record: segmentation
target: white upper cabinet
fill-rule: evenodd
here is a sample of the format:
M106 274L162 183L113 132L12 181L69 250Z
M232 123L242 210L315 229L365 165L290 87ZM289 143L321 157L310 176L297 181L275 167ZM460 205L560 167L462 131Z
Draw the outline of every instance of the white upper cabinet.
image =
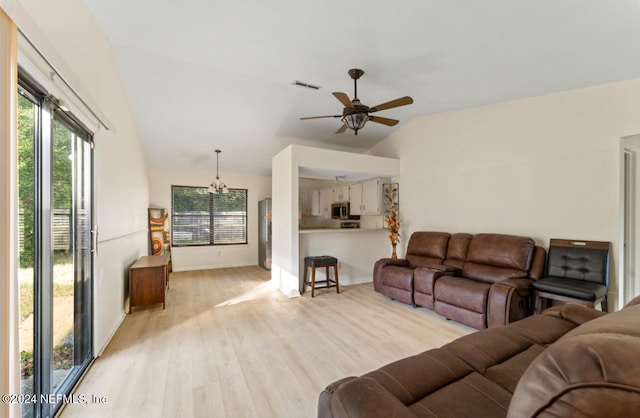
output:
M331 188L327 189L321 189L319 193L320 212L319 214L330 219L331 215L331 205L333 196L333 192Z
M363 191L362 183L355 183L350 185L350 215L362 215L363 204L362 203L362 189Z
M354 215L377 215L381 214L381 186L380 179L375 178L352 184L351 187L351 198L350 213Z
M322 215L323 213L320 202L320 189L300 189L299 194L299 209L302 214L307 215Z
M316 189L311 189L310 191L309 189L310 198L309 196L310 208L310 214L313 215L322 215L322 210L320 200L320 190Z
M349 185L340 185L342 186L337 186L333 187L332 191L333 197L333 202L349 202L350 200L350 189Z

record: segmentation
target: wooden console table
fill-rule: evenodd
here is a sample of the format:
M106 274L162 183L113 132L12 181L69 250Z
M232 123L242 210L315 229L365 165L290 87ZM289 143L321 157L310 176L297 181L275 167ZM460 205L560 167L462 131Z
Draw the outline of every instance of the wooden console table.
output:
M165 302L166 290L168 286L168 279L170 260L170 255L157 255L153 256L144 256L129 267L129 291L130 295L129 314L133 306L162 303L164 309L166 305Z

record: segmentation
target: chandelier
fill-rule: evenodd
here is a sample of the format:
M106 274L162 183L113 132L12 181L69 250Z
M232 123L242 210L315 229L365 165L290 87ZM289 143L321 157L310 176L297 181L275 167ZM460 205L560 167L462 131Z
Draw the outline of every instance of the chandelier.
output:
M213 194L224 193L228 193L229 191L226 185L220 181L219 176L219 155L221 152L220 148L215 150L216 154L216 180L211 183L208 188L208 192Z

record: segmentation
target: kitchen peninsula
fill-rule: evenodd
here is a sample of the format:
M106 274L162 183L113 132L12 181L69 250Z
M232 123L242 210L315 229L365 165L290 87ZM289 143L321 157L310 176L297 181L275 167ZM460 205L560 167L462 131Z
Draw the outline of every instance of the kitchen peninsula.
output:
M337 258L340 280L343 285L372 281L372 268L377 260L391 254L391 247L387 236L388 232L384 227L384 210L382 185L391 179L378 177L349 181L339 175L335 181L300 179L299 206L299 255L300 271L304 273L304 258L308 256L329 255ZM317 274L325 274L325 270L319 270Z
M377 228L340 229L332 228L299 229L299 249L300 271L304 272L304 256L330 255L338 258L338 267L341 285L346 285L372 281L372 267L379 258L391 256L391 246L387 237L388 233L387 229ZM324 275L324 269L319 269L316 274ZM325 279L321 276L319 280Z
M390 256L391 247L382 223L382 215L369 215L369 186L373 186L375 178L384 182L400 176L400 163L399 159L311 147L291 144L272 158L272 196L273 206L272 229L279 232L273 234L273 257L271 273L271 284L290 297L298 297L302 288L303 274L303 263L305 255L332 255L339 259L340 285L372 280L373 265L377 259ZM351 187L349 199L351 208L350 215L360 216L359 229L351 230L324 229L328 227L336 228L345 219L335 220L327 212L325 216L330 222L308 219L305 212L317 213L316 202L334 202L333 187L341 186L341 190L336 190L338 199L344 201L346 189L337 183L349 183L350 187L355 184L355 193ZM328 192L328 183L307 187L304 179L322 179L333 183L331 197ZM305 194L304 190L318 189L320 193ZM336 177L346 178L346 182L340 182Z

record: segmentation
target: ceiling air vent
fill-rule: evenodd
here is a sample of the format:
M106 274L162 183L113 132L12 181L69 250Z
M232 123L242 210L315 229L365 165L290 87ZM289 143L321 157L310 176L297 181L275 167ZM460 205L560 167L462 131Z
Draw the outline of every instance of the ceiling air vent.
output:
M293 81L292 84L296 86L310 89L315 90L319 90L321 87L297 80Z

